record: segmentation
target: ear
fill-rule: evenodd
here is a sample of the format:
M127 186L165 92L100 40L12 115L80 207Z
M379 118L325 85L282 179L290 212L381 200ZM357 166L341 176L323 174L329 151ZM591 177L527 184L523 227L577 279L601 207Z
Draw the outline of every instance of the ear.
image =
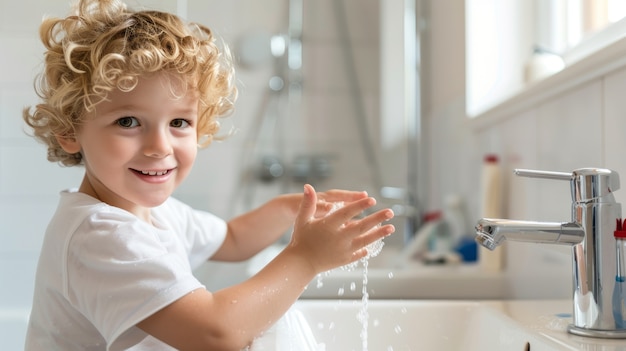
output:
M66 136L56 135L55 137L57 141L63 149L63 150L69 154L74 154L80 152L81 148L80 144L76 138L75 136Z

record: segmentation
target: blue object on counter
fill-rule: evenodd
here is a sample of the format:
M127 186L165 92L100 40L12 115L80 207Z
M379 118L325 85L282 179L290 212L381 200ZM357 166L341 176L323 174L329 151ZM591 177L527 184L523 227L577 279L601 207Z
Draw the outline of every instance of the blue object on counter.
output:
M616 276L615 283L612 300L613 306L613 315L615 320L616 328L621 329L625 329L626 327L626 281L625 277L621 276Z
M476 242L474 238L467 236L463 236L465 237L460 238L459 242L455 250L461 257L463 262L473 262L477 261L478 251L478 247Z

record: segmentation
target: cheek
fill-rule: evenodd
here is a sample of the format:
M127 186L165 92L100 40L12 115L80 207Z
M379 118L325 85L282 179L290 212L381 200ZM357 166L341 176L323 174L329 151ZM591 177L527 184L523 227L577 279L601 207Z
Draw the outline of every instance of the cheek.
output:
M194 143L193 147L191 148L188 156L191 163L194 163L197 156L198 150L198 148L196 144Z
M197 143L195 137L193 140L189 140L185 142L181 151L179 158L189 167L191 167L195 161L198 152L198 148Z
M92 153L101 157L105 157L119 160L120 161L127 159L137 151L137 144L121 138L93 137L92 142L93 146L90 147ZM107 147L102 147L102 145L107 145Z
M84 140L82 152L84 157L91 160L92 165L98 164L103 167L116 167L124 165L128 162L136 157L140 152L140 145L132 140L125 138L118 138L102 135L94 135L88 140ZM106 148L102 146L106 144Z

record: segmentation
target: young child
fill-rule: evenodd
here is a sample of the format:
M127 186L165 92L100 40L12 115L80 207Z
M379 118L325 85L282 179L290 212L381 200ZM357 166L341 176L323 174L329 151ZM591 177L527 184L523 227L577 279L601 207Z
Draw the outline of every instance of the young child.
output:
M335 190L319 193L306 184L303 193L281 195L254 210L226 222L208 213L194 210L170 196L190 172L199 146L206 146L220 129L216 119L230 111L236 95L229 56L217 47L211 31L202 25L188 24L172 14L153 11L130 12L120 0L81 0L70 17L44 20L39 32L46 48L45 67L37 86L42 103L24 112L24 118L36 137L48 146L48 160L68 166L83 165L86 171L79 189L62 191L58 207L47 229L38 266L32 311L26 341L26 350L222 350L240 350L279 319L298 298L308 284L318 273L356 261L367 254L365 246L394 232L392 224L382 224L394 215L388 208L360 217L363 211L374 206L376 201L362 192ZM238 261L248 259L294 227L290 244L258 274L235 286L211 293L192 275L192 270L206 260ZM343 202L346 206L329 214L334 202Z

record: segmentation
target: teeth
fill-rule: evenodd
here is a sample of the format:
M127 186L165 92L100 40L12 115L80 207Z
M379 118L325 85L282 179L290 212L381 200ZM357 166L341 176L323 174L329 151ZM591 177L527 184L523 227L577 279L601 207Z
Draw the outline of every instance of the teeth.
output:
M155 176L159 176L164 175L168 173L167 169L166 171L141 171L142 174L146 175Z

